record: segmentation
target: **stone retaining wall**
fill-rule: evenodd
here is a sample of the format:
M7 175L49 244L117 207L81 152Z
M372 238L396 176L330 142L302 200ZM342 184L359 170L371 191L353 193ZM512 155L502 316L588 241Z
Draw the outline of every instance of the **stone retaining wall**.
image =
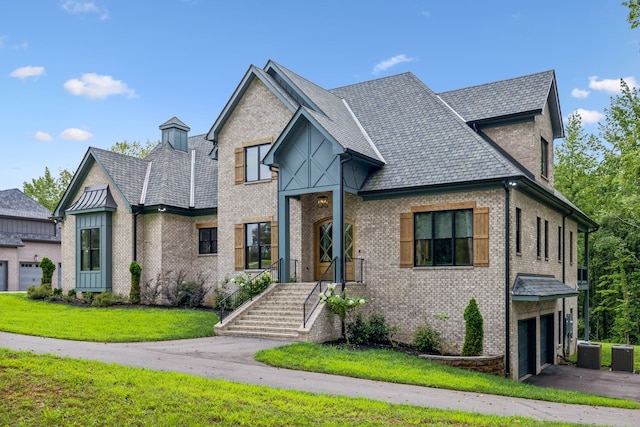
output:
M445 356L422 354L419 357L439 363L450 366L463 369L504 377L505 373L504 356L481 356L473 357L451 356Z

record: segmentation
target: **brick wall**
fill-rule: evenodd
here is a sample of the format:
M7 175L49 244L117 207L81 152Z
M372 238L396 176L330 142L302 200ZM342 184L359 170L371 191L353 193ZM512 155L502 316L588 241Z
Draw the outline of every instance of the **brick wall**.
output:
M239 223L254 222L268 220L277 220L277 180L271 180L239 184L234 183L234 150L252 141L269 140L275 141L293 115L257 77L249 87L220 132L218 140L219 173L218 178L218 231L219 235L218 280L222 281L226 277L232 277L240 273L234 269L234 225ZM299 222L299 216L292 202L291 216L293 225ZM296 247L292 244L292 258L296 257Z

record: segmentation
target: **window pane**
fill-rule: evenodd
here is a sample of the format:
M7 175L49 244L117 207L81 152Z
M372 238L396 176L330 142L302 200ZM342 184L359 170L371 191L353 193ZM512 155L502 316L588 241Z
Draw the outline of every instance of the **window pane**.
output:
M450 238L453 237L452 228L452 218L453 212L434 212L435 218L435 238L438 239Z
M204 229L200 229L200 235L199 239L201 242L204 241L209 241L210 239L210 233L211 229L206 228Z
M81 254L81 270L84 271L88 271L91 269L90 258L90 253L89 249L82 249Z
M247 261L246 268L253 269L255 269L259 267L259 249L257 245L253 245L255 246L248 246L246 249L246 257Z
M432 239L432 213L419 213L415 215L415 239Z
M353 227L350 223L345 223L345 258L349 261L353 259Z
M259 268L267 268L271 263L271 246L270 244L268 245L261 245L260 248L260 263Z
M259 147L246 147L245 170L245 177L247 182L256 181L259 179L258 175Z
M415 241L415 266L421 266L432 265L433 263L430 246L431 246L431 239L420 239Z
M471 265L473 256L473 240L471 236L467 238L455 238L455 265Z
M91 252L91 270L100 270L100 250L98 249L92 249Z
M247 247L257 245L259 241L258 232L258 224L246 224L246 245Z
M217 255L217 227L211 229L211 252L209 253L216 253Z
M270 245L271 243L271 230L270 223L259 223L260 231L260 244L266 244Z
M92 229L91 230L91 249L99 249L100 247L100 229L96 228Z
M269 179L271 174L269 167L261 163L264 158L269 150L270 148L270 144L264 144L266 145L261 145L259 148L259 155L260 159L259 168L259 179Z
M434 251L435 265L453 265L453 253L452 242L453 244L451 237L446 239L434 239Z
M81 248L82 250L89 249L90 245L90 229L84 229L82 230L81 231Z
M473 237L473 214L472 210L464 210L460 211L455 211L455 237Z

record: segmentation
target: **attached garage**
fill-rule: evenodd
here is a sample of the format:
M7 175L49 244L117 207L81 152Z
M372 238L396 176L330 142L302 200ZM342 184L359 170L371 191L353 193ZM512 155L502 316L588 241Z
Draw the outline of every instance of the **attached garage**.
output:
M0 291L6 291L8 290L7 283L7 261L0 261Z
M19 290L26 291L29 286L39 286L41 281L42 271L39 267L39 263L32 263L24 262L20 263L19 278Z
M549 364L553 364L555 355L554 346L554 315L551 314L540 316L540 365Z
M536 374L536 318L532 318L518 321L518 377L521 378L529 374Z

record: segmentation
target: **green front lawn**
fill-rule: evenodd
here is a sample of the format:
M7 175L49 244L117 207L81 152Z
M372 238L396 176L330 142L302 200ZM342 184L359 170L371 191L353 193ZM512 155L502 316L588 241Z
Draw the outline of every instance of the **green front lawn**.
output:
M161 372L129 367L0 349L0 425L43 426L85 426L89 425L112 426L191 426L220 425L281 426L295 425L376 426L506 426L517 425L536 426L548 425L557 426L570 424L543 422L521 417L499 417L394 404L365 399L323 395L240 384L219 380L211 380L184 374Z
M272 366L291 369L325 373L397 383L524 398L563 403L618 407L636 409L640 408L640 404L636 402L597 396L570 391L543 388L500 377L462 370L442 365L410 355L390 350L372 350L362 351L342 349L318 344L304 343L297 343L276 348L258 351L255 359Z
M107 308L79 307L61 304L30 300L22 293L16 294L0 294L0 331L45 337L84 341L107 342L125 342L158 341L213 336L213 326L220 319L214 312L204 310L152 308L146 307L111 307Z

